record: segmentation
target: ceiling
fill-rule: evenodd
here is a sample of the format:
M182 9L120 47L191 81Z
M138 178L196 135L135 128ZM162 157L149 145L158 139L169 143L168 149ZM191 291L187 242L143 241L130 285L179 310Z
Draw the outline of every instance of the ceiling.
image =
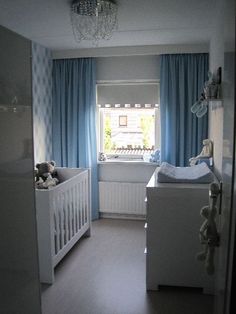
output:
M214 9L217 0L117 0L118 8L118 28L110 40L103 40L99 42L98 47L140 46L147 45L179 45L208 43L214 24ZM58 50L88 48L94 48L94 45L88 41L83 41L79 44L75 42L70 21L70 6L71 0L0 0L0 24L40 44L53 50Z

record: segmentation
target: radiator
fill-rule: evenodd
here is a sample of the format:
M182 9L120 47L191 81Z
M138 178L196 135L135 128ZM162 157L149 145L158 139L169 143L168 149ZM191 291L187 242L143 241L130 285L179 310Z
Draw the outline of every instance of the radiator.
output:
M140 218L145 217L146 213L145 199L146 197L146 183L138 183L116 182L107 182L99 181L99 210L101 214L111 214L110 217L112 214L127 216L140 216Z

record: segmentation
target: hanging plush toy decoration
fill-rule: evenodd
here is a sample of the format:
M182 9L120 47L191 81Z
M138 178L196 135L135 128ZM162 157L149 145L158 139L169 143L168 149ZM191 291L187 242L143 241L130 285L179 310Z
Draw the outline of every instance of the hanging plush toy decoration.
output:
M205 220L201 226L199 234L200 238L200 242L204 245L204 250L197 254L197 259L201 261L205 261L205 267L208 274L210 275L214 274L215 269L214 264L214 259L215 247L219 246L219 236L217 231L215 219L217 211L216 205L217 197L219 193L219 188L216 183L212 183L210 187L210 202L209 206L205 206L201 209L200 214Z

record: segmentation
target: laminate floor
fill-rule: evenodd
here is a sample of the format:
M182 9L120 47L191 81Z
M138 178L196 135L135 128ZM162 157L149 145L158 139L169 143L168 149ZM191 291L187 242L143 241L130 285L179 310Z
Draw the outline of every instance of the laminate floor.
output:
M79 241L71 251L56 268L55 282L52 286L46 285L42 285L42 302L43 314L209 314L213 313L213 297L201 294L198 290L173 288L164 288L156 292L146 292L145 287L145 257L144 253L145 241L145 233L143 228L144 222L140 221L107 219L101 219L93 223L92 236L89 238L84 238Z

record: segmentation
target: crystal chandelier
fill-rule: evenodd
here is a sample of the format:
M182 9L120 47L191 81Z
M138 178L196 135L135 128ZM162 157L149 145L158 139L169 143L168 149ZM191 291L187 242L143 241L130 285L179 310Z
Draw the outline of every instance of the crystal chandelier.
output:
M81 42L83 40L91 40L95 43L102 39L110 39L114 31L117 27L117 5L115 1L111 0L76 0L72 2L71 9L71 19L72 27L75 39L77 42Z

